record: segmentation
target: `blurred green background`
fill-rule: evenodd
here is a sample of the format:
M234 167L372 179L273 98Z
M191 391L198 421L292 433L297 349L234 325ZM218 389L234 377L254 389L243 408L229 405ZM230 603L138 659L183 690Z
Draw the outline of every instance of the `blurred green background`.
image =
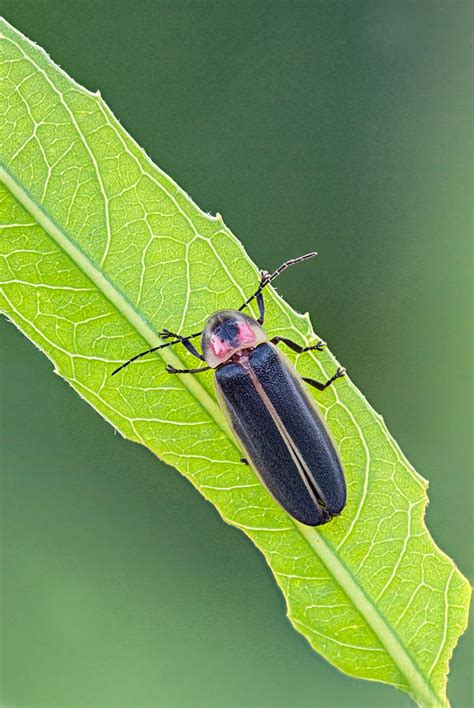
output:
M385 421L412 463L430 482L429 526L436 541L472 579L472 325L471 309L472 169L472 6L471 2L329 2L202 2L46 0L2 0L5 18L43 47L77 81L102 95L139 144L207 211L220 212L259 266L271 269L287 258L316 248L320 255L303 287L299 271L289 272L279 283L280 292L298 309L310 312L315 326ZM52 366L11 324L0 321L2 566L1 642L2 706L105 708L409 706L409 699L392 688L345 678L314 653L286 620L283 600L260 554L238 530L228 527L179 474L158 461L145 449L124 441L52 371ZM472 644L466 634L453 657L449 694L454 706L471 707Z

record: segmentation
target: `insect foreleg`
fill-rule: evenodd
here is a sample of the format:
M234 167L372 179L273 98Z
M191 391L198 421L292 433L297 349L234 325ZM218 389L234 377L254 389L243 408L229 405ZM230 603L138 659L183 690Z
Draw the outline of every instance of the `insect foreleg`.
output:
M183 337L168 330L169 329L164 329L160 334L161 337L166 339L170 338L174 338L184 346L187 350L187 351L200 360L204 361L204 358L202 354L200 354L190 341L188 337Z
M263 325L264 321L265 313L265 304L263 295L261 292L256 295L256 299L259 311L259 316L257 320L257 322L261 325Z

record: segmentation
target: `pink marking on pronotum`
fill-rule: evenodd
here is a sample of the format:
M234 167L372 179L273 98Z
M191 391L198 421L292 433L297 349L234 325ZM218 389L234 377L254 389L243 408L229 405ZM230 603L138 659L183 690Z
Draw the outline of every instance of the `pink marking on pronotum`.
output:
M238 332L238 336L239 344L246 345L253 345L256 339L256 336L252 328L245 322L237 322Z
M224 357L227 353L231 351L233 348L228 341L222 340L220 337L212 336L210 340L210 345L212 350L216 357L220 359Z

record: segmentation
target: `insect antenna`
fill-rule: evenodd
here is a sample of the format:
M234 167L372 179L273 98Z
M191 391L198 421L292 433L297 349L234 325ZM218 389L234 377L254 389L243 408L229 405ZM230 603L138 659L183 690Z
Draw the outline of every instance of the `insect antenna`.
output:
M113 376L133 362L142 357L148 354L168 346L171 346L175 342L171 342L151 348L136 355L131 358L113 371L111 375Z
M261 271L261 281L259 286L255 293L245 301L239 309L240 312L253 301L262 291L265 287L275 279L284 271L291 266L311 258L317 255L317 252L312 252L296 258L287 260L277 268L274 272L270 274L265 271Z

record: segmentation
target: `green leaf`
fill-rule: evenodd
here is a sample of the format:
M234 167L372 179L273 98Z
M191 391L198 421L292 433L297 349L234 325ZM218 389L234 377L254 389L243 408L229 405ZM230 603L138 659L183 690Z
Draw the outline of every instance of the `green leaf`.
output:
M164 370L164 361L180 366L191 362L186 352L164 349L161 355L142 359L112 378L110 372L128 357L160 341L157 333L164 326L179 332L199 331L208 315L219 308L239 306L258 283L258 271L221 219L206 214L138 148L101 99L73 82L38 47L2 21L2 102L1 106L2 169L0 261L0 309L54 362L55 370L127 439L142 443L168 463L177 467L216 508L226 521L242 529L262 551L286 599L290 621L327 660L349 675L394 684L425 706L444 705L449 657L466 624L470 587L455 566L435 545L424 524L427 482L410 467L379 417L347 378L316 398L338 445L348 478L349 502L343 515L318 531L296 523L274 503L250 469L238 462L241 455L216 404L211 376L171 378ZM308 316L297 315L273 290L268 293L267 329L271 335L288 334L306 345L315 339ZM290 357L304 376L318 371L322 380L334 372L336 360L328 353Z

